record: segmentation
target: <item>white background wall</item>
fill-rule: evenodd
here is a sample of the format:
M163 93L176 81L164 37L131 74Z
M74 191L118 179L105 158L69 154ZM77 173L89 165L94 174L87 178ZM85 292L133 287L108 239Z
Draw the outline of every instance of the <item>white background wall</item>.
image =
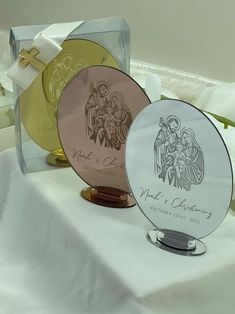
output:
M0 0L0 28L7 28L13 25L22 25L76 20L118 15L126 18L132 30L132 58L152 63L164 65L222 80L235 81L235 0L115 0L37 0Z

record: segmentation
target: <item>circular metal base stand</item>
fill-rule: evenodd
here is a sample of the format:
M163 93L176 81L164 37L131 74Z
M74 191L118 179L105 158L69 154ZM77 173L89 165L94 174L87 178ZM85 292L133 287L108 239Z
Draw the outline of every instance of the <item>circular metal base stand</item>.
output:
M133 197L129 194L128 193L118 189L107 187L102 186L104 187L93 186L95 187L90 187L86 188L81 191L81 196L85 199L93 203L104 206L118 208L126 208L134 206L136 204Z
M189 256L196 256L203 255L206 251L206 247L204 243L197 239L193 238L190 236L176 231L168 230L161 230L156 229L149 231L147 234L147 238L149 242L163 250L180 255Z
M70 164L65 155L62 149L63 148L58 148L49 154L46 158L47 163L53 166L60 167L69 167L70 165Z

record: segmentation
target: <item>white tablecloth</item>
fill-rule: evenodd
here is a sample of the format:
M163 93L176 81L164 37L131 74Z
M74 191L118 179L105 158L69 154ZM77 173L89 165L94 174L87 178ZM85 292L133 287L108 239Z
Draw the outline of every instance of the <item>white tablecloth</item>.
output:
M95 205L85 201L80 197L79 192L85 185L70 168L30 174L23 177L18 167L14 150L10 149L0 154L0 207L1 211L0 226L0 314L7 314L138 314L211 314L234 314L235 308L234 286L235 280L235 217L230 212L221 226L211 235L204 239L208 249L205 255L198 257L187 257L175 255L159 249L150 244L146 239L146 232L153 228L136 206L128 209L113 209Z

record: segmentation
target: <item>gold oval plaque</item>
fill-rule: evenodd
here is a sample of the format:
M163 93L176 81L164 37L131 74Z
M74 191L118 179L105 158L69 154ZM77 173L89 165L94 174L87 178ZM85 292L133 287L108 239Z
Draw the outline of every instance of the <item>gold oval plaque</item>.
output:
M57 106L59 98L64 87L73 76L81 70L89 66L101 64L119 68L118 63L108 50L96 43L85 39L75 39L71 40L66 40L62 45L62 50L58 56L51 61L43 73L38 75L37 77L28 89L24 91L20 97L20 112L22 122L27 132L34 142L44 149L51 152L61 147L60 142L58 137L56 120Z

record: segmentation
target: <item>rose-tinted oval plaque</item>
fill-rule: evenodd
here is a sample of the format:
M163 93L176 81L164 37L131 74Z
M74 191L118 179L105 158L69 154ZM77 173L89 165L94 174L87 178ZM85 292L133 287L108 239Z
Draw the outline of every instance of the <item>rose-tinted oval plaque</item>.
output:
M102 195L106 195L112 205L119 198L125 202L125 196L122 192L129 193L129 188L125 171L124 158L124 150L127 134L130 126L133 120L140 110L151 102L140 86L131 78L126 74L114 68L106 66L93 66L80 71L68 84L63 91L59 102L58 115L58 127L61 143L65 153L73 168L81 178L91 186L98 189L98 196L102 200ZM97 189L95 189L93 194L97 196Z

